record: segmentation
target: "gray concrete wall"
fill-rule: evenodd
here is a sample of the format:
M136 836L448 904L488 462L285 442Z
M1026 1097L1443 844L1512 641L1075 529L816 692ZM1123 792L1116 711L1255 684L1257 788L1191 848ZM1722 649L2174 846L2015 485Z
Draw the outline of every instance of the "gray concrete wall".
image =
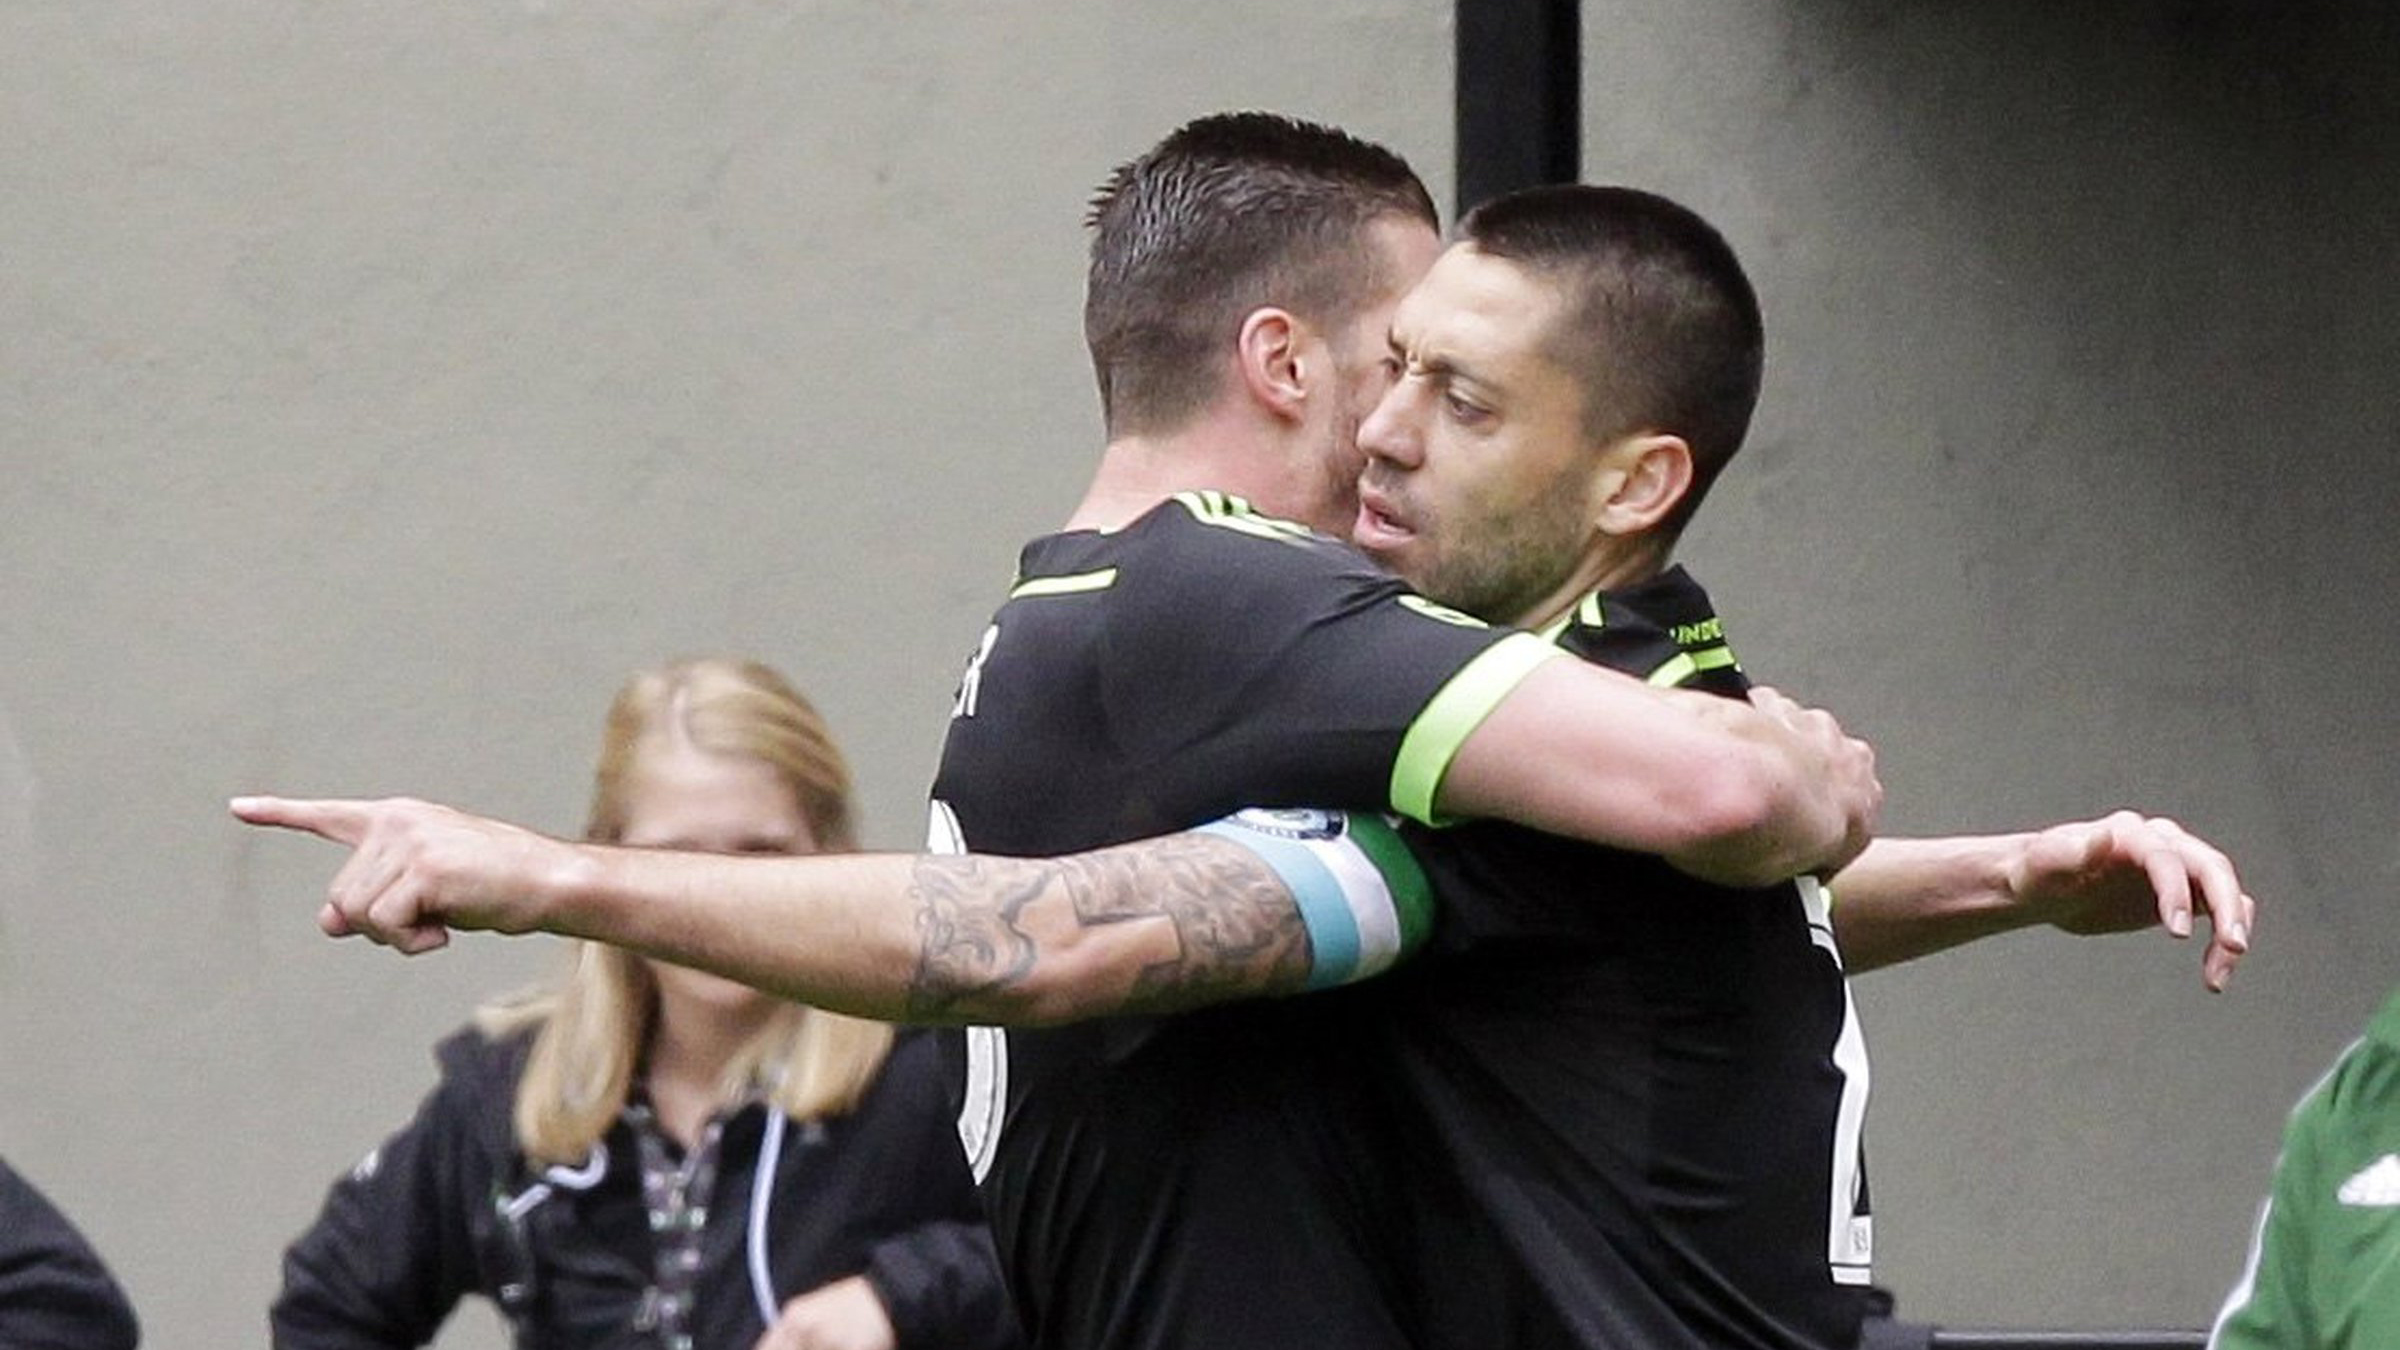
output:
M820 699L860 763L872 844L910 845L955 669L1026 535L1055 521L1087 470L1098 432L1076 337L1080 202L1108 167L1191 113L1260 104L1338 121L1410 151L1447 195L1450 6L1430 0L1192 6L976 0L203 6L29 1L0 9L0 644L0 1148L72 1211L118 1266L162 1347L254 1340L279 1251L334 1174L405 1114L432 1076L425 1048L483 997L542 970L541 946L477 940L415 964L318 938L309 917L332 853L243 835L219 815L230 791L418 792L565 831L577 824L600 709L625 669L684 651L741 649L782 664ZM2394 101L2377 80L2390 29L2325 8L2254 34L2190 5L2070 6L1588 3L1588 172L1664 189L1720 219L1761 280L1777 345L1760 433L1686 551L1722 591L1753 669L1833 704L1882 743L1899 827L2002 827L2132 800L2174 811L2240 849L2273 917L2239 994L2212 1002L2164 943L2013 939L1863 985L1880 1084L1872 1130L1887 1272L1913 1311L1964 1320L2200 1321L2230 1274L2282 1109L2393 980L2394 650L2378 607L2399 579L2378 455L2392 448ZM496 1344L478 1318L444 1344Z

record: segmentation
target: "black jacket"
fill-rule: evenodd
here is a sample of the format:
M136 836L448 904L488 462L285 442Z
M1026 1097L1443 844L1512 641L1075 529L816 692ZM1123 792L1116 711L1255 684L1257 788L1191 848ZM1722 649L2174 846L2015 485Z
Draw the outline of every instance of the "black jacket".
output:
M285 1253L283 1290L270 1312L276 1350L358 1350L426 1344L463 1294L480 1292L500 1305L522 1350L569 1346L608 1350L655 1346L656 1336L639 1325L654 1263L632 1129L620 1120L584 1166L532 1172L516 1148L509 1116L531 1037L492 1041L469 1029L448 1037L436 1051L443 1077L411 1121L334 1186L318 1219ZM702 1231L702 1263L690 1324L697 1350L749 1350L763 1331L761 1296L772 1306L840 1278L863 1273L884 1301L903 1350L1004 1350L1018 1344L995 1257L959 1147L930 1039L902 1031L879 1077L853 1114L801 1125L754 1105L725 1123L715 1191ZM776 1154L762 1225L751 1221L760 1158ZM763 1240L767 1290L757 1288L752 1248Z
M136 1317L121 1290L85 1239L48 1200L4 1162L0 1161L0 1345L13 1350L132 1350L139 1340Z

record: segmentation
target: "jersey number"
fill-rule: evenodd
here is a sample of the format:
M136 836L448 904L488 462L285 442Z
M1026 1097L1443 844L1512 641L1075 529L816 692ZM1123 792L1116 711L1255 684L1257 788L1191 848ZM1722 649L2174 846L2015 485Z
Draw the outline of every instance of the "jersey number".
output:
M959 1138L976 1183L984 1182L993 1161L1007 1102L1008 1057L1005 1031L997 1026L970 1026L965 1029L966 1066L961 1109L957 1122ZM955 812L938 798L930 803L927 844L928 853L954 856L968 852ZM970 670L971 682L978 672Z
M1846 979L1842 983L1845 1015L1831 1057L1843 1080L1830 1161L1832 1182L1828 1220L1828 1259L1831 1278L1837 1284L1862 1286L1871 1282L1872 1220L1865 1204L1862 1139L1870 1076L1864 1037ZM1829 897L1815 877L1802 877L1797 881L1812 940L1841 971L1841 959L1832 928Z

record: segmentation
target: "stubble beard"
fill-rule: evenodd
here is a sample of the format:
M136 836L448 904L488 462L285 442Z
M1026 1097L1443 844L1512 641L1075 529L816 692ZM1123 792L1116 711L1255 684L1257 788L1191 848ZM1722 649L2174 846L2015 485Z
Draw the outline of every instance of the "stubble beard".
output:
M1426 545L1419 566L1400 569L1403 579L1427 598L1491 622L1508 623L1528 618L1527 611L1560 587L1581 559L1581 534L1576 504L1562 494L1537 501L1537 509L1456 532L1437 515L1411 519L1419 541Z

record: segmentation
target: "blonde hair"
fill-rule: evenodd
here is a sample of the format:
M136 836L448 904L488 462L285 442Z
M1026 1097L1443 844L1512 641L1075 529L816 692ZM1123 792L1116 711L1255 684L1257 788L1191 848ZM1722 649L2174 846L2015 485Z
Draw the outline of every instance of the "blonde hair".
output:
M634 674L619 691L608 712L585 837L595 842L616 843L625 831L627 787L643 754L655 746L678 744L767 764L788 781L821 852L855 850L849 770L817 710L775 671L753 660L702 657ZM536 1164L574 1164L584 1159L622 1113L657 1012L656 982L641 957L621 949L575 939L566 973L550 985L485 1005L475 1020L494 1039L532 1029L534 1038L513 1109L514 1130L521 1150ZM758 1093L797 1121L842 1114L854 1109L880 1069L892 1042L892 1027L787 1003L727 1062L720 1086L722 1105L732 1106Z

